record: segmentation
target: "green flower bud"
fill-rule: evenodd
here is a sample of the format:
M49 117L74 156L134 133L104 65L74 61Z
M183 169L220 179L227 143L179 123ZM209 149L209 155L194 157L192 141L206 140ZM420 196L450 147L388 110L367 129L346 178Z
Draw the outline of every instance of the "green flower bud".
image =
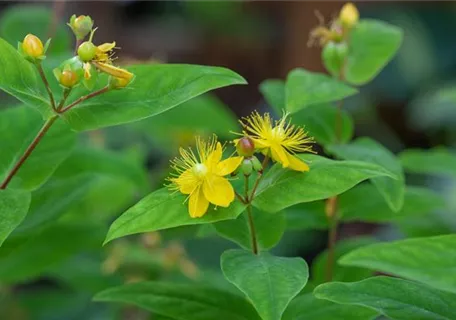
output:
M69 25L78 40L81 40L85 38L91 31L94 23L90 16L81 15L77 17L74 14L70 19L70 23L67 24Z
M79 57L83 62L87 62L93 60L96 54L96 46L91 42L90 41L86 41L81 44L78 48L77 52Z
M246 158L248 159L244 159L241 165L241 170L240 170L245 176L249 176L252 173L253 169L253 165L251 160L249 159L251 158Z
M78 84L83 77L84 74L83 65L79 58L77 56L70 59L66 60L58 67L53 70L54 75L57 80L62 87L66 88L71 88Z
M251 160L253 167L253 169L258 172L262 172L263 171L263 167L261 162L254 156L252 158L251 156Z
M251 157L254 153L255 152L255 148L254 141L250 138L246 136L238 140L236 147L237 153L241 156L247 157Z
M344 66L344 62L346 58L348 51L348 47L346 42L342 42L338 43L331 41L324 46L322 53L322 59L325 66L329 73L330 73L334 76L339 76Z

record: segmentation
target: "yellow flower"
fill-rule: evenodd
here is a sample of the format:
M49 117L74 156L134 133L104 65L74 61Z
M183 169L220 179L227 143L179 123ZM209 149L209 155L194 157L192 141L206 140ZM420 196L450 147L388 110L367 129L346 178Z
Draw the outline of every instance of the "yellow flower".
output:
M307 164L294 155L295 153L312 152L312 148L308 144L313 142L312 138L308 137L303 128L297 127L288 122L286 113L280 120L273 122L268 112L262 116L256 111L252 115L244 119L241 123L245 129L244 133L250 136L253 140L256 148L264 154L271 157L275 161L281 163L284 168L289 168L296 171L308 171L309 168Z
M105 63L111 63L113 54L111 52L114 48L116 44L117 43L113 42L111 43L105 43L96 47L94 61Z
M193 218L201 217L206 213L210 203L223 207L227 207L234 201L235 197L234 189L230 183L225 177L235 171L242 161L242 157L233 157L223 160L222 159L223 148L214 135L209 141L204 141L198 137L196 139L196 146L197 150L196 155L192 149L180 149L180 157L172 160L172 168L176 171L169 180L171 182L170 189L177 190L188 196L189 202L188 207L190 216Z

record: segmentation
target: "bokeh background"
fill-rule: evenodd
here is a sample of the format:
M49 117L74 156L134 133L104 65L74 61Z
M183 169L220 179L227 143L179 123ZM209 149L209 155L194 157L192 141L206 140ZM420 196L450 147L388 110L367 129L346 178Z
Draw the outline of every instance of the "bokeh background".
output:
M284 79L290 70L299 67L318 72L325 72L321 62L321 47L308 45L309 32L319 24L315 11L319 12L329 24L344 2L333 1L128 1L42 2L2 1L0 5L0 36L13 43L29 32L54 35L54 58L68 54L74 45L69 28L64 25L71 15L89 14L99 28L95 38L97 43L116 41L121 50L118 55L120 64L147 62L186 63L221 66L232 69L246 78L250 85L217 89L213 95L191 102L169 113L139 123L86 133L80 137L80 145L112 152L133 162L140 182L130 185L113 177L105 177L70 199L79 207L64 206L56 216L69 220L82 215L92 222L94 214L102 224L112 220L152 189L159 187L167 173L168 160L175 154L178 145L188 144L196 133L214 132L229 139L228 129L236 129L236 119L255 110L269 110L258 88L262 80L274 78ZM0 269L2 282L1 319L149 319L148 315L133 308L116 307L90 303L90 297L99 290L113 284L140 279L197 279L226 286L217 274L220 252L235 245L214 235L212 230L183 228L158 234L151 234L122 241L101 249L75 250L68 256L60 256L39 269L39 273L29 274L19 279L2 275L19 265L33 264L41 259L42 255L28 256L27 250ZM456 112L453 86L456 78L456 42L453 37L456 26L456 2L383 2L369 1L356 3L363 18L369 17L386 21L404 29L404 42L398 54L374 81L360 89L360 95L347 100L344 106L355 119L355 136L372 136L396 153L407 148L429 148L442 145L454 146ZM338 237L347 238L357 235L372 235L381 239L393 239L406 235L428 235L456 231L456 220L449 209L415 222L415 228L400 228L387 225L352 223L342 225ZM300 255L310 262L326 248L326 231L288 231L274 251L282 255ZM454 198L455 184L451 179L414 177L416 183L429 185L447 196L451 209L456 207ZM0 253L0 263L5 260L16 241L14 237ZM50 198L42 210L54 210L59 205ZM27 226L16 232L16 238L27 237ZM2 108L13 103L4 95L0 95ZM52 244L45 243L40 249L54 251ZM191 116L195 122L191 125L181 120ZM50 241L54 244L61 238L54 235ZM101 165L105 159L101 156L98 160ZM148 185L138 189L137 184Z

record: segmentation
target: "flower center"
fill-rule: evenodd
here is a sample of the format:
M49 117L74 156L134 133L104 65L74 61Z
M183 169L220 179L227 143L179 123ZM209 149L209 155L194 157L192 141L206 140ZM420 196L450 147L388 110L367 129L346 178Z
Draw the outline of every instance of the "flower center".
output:
M285 131L281 126L277 126L272 129L272 137L273 139L278 141L278 142L282 141L285 136Z
M193 173L198 179L204 178L208 171L207 167L204 164L198 163L193 167Z

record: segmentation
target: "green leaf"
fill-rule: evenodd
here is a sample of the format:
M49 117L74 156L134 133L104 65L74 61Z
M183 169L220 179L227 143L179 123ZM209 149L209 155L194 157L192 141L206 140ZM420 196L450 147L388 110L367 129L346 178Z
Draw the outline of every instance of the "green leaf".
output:
M342 195L338 204L339 212L343 221L387 222L395 222L405 218L413 218L436 210L445 208L445 201L443 197L429 189L420 187L407 186L405 190L404 201L403 207L397 212L392 211L390 207L385 202L380 194L376 192L375 187L369 184L364 184L350 190Z
M282 320L370 320L376 318L377 312L364 307L352 305L344 305L333 303L329 301L321 300L316 298L311 294L304 294L306 295L301 295L292 300L284 314Z
M386 277L374 277L359 282L351 283L346 283L336 282L323 284L319 286L314 290L314 294L317 298L329 300L337 303L369 307L375 310L391 319L398 320L454 320L456 317L454 310L456 310L456 295L438 290L425 285L401 279Z
M278 79L269 79L262 82L259 87L260 92L262 93L267 103L273 108L276 113L281 114L285 108L285 99L286 101L285 92L285 81Z
M136 75L134 82L125 89L112 91L87 100L62 115L72 128L79 131L88 130L137 121L156 115L171 109L182 103L211 90L235 84L245 84L246 82L243 78L234 72L224 68L193 65L165 64L154 64L152 65L138 65L127 68Z
M132 234L161 230L180 226L202 224L231 219L235 219L246 207L239 202L234 202L227 208L215 208L211 206L204 216L200 218L190 218L188 211L188 204L184 203L187 197L179 193L172 192L166 188L162 188L150 194L129 209L113 222L109 229L105 242L106 243L116 238Z
M345 79L350 83L357 85L362 85L372 80L387 64L394 56L400 47L403 37L403 33L401 29L385 22L366 19L360 21L352 31L350 37L349 50L345 70Z
M272 214L259 211L254 208L252 215L255 227L258 244L261 249L269 249L275 246L280 240L285 230L285 226L286 222L283 213ZM219 235L238 244L245 249L251 249L251 237L247 213L245 212L236 219L218 222L213 224Z
M409 219L416 221L417 217L420 217L426 214L446 207L445 200L442 196L429 189L420 187L407 186L404 199L404 204L402 208L398 213L391 210L373 185L369 184L361 184L349 190L338 197L338 209L340 220L345 222L354 221L359 221L377 223L381 223L392 222L396 224L404 222L410 224ZM287 224L287 229L302 230L310 230L314 229L323 230L328 228L328 222L325 212L325 201L313 201L315 202L305 203L290 207L286 210Z
M392 174L392 177L375 177L371 179L372 183L376 186L378 190L382 195L387 203L393 211L399 211L403 206L405 187L405 179L401 164L397 158L386 148L377 142L369 138L365 137L366 138L360 138L346 145L333 145L328 147L329 151L342 159L364 161L381 166L387 170Z
M4 241L16 227L20 224L27 214L31 200L31 196L29 192L17 190L6 189L4 190L0 190L0 247Z
M400 160L406 171L414 173L425 174L440 175L444 176L448 175L456 177L456 154L443 147L439 147L429 150L409 149L402 152L399 156Z
M263 320L280 320L285 309L289 303L304 287L308 279L308 268L306 262L300 258L291 258L275 257L263 251L260 255L255 255L250 252L243 250L228 250L222 254L221 261L221 267L226 279L232 283L242 291L250 300L260 315Z
M359 248L342 257L339 262L344 265L355 266L359 266L382 272L396 275L413 280L419 281L439 289L450 291L456 293L456 278L451 270L454 269L456 258L456 252L454 249L456 239L456 235L446 235L442 236L408 239L386 243L375 244L365 247Z
M251 305L238 296L230 293L195 284L185 284L158 282L141 282L108 289L97 294L94 298L95 301L118 302L133 304L140 307L163 316L178 320L210 320L219 319L242 320L254 320L259 319Z
M102 229L92 226L70 226L57 224L34 236L28 236L18 241L7 246L8 240L0 250L0 281L3 283L11 283L22 282L42 275L43 272L74 255L88 249L99 248L102 242Z
M207 136L215 134L219 137L228 137L231 131L240 131L238 122L236 117L230 109L214 96L206 94L192 99L182 104L177 108L172 109L166 112L139 122L138 121L137 128L146 134L158 148L162 149L174 155L176 151L182 144L194 139L194 135Z
M30 207L29 213L23 223L15 230L14 235L19 235L24 233L33 232L38 228L53 222L73 207L80 206L80 202L89 191L94 183L94 178L87 175L78 176L63 180L57 180L53 179L37 190L33 192L32 201Z
M0 36L7 40L11 45L16 46L18 41L22 41L27 34L32 33L39 38L44 44L47 39L49 32L54 20L53 11L49 8L39 5L15 5L4 11L0 19ZM70 51L70 29L63 23L59 23L55 26L55 30L50 47L46 54L50 54L66 52Z
M349 282L362 280L373 275L371 270L361 267L340 266L339 264L334 264L332 281L338 281ZM366 237L362 237L358 238L353 238L340 241L336 244L334 261L336 261L345 254L357 248L366 246L375 243L375 239ZM316 285L326 282L326 268L328 256L328 251L324 250L314 261L311 267L312 283Z
M265 175L261 181L253 204L262 210L268 212L277 212L288 207L299 203L308 202L324 199L337 195L346 191L362 181L373 177L382 176L391 176L390 172L379 166L371 163L356 161L339 161L331 160L315 155L300 155L299 157L310 164L310 171L306 172L300 172L284 169L278 164L272 167Z
M45 95L45 89L39 77L35 67L30 62L26 60L18 53L17 49L13 47L4 40L0 38L0 89L4 91L37 110L46 118L52 115L52 110L49 102L49 98Z
M336 106L328 104L324 104L320 105L312 105L292 115L292 119L293 123L303 126L310 136L314 137L315 141L323 145L328 145L338 143L346 143L352 139L354 129L353 126L353 121L349 114L344 110L339 110ZM336 125L339 114L339 112L341 117L340 134L340 138L338 138L339 132L337 134Z
M304 69L299 68L291 71L288 75L286 83L286 107L289 112L293 113L314 104L319 104L341 100L357 93L357 90L325 74L315 73L310 72Z
M33 190L45 182L53 173L59 165L70 153L76 141L76 134L69 129L62 121L57 120L39 143L30 156L19 170L10 183L11 187ZM0 158L0 180L6 179L5 178L33 140L43 125L43 121L39 114L32 110L22 106L9 108L0 112L0 131L2 138L0 141L0 148L2 155Z
M285 210L288 230L324 230L328 228L328 221L327 217L325 213L325 201L313 201L311 202L303 203L291 206Z

